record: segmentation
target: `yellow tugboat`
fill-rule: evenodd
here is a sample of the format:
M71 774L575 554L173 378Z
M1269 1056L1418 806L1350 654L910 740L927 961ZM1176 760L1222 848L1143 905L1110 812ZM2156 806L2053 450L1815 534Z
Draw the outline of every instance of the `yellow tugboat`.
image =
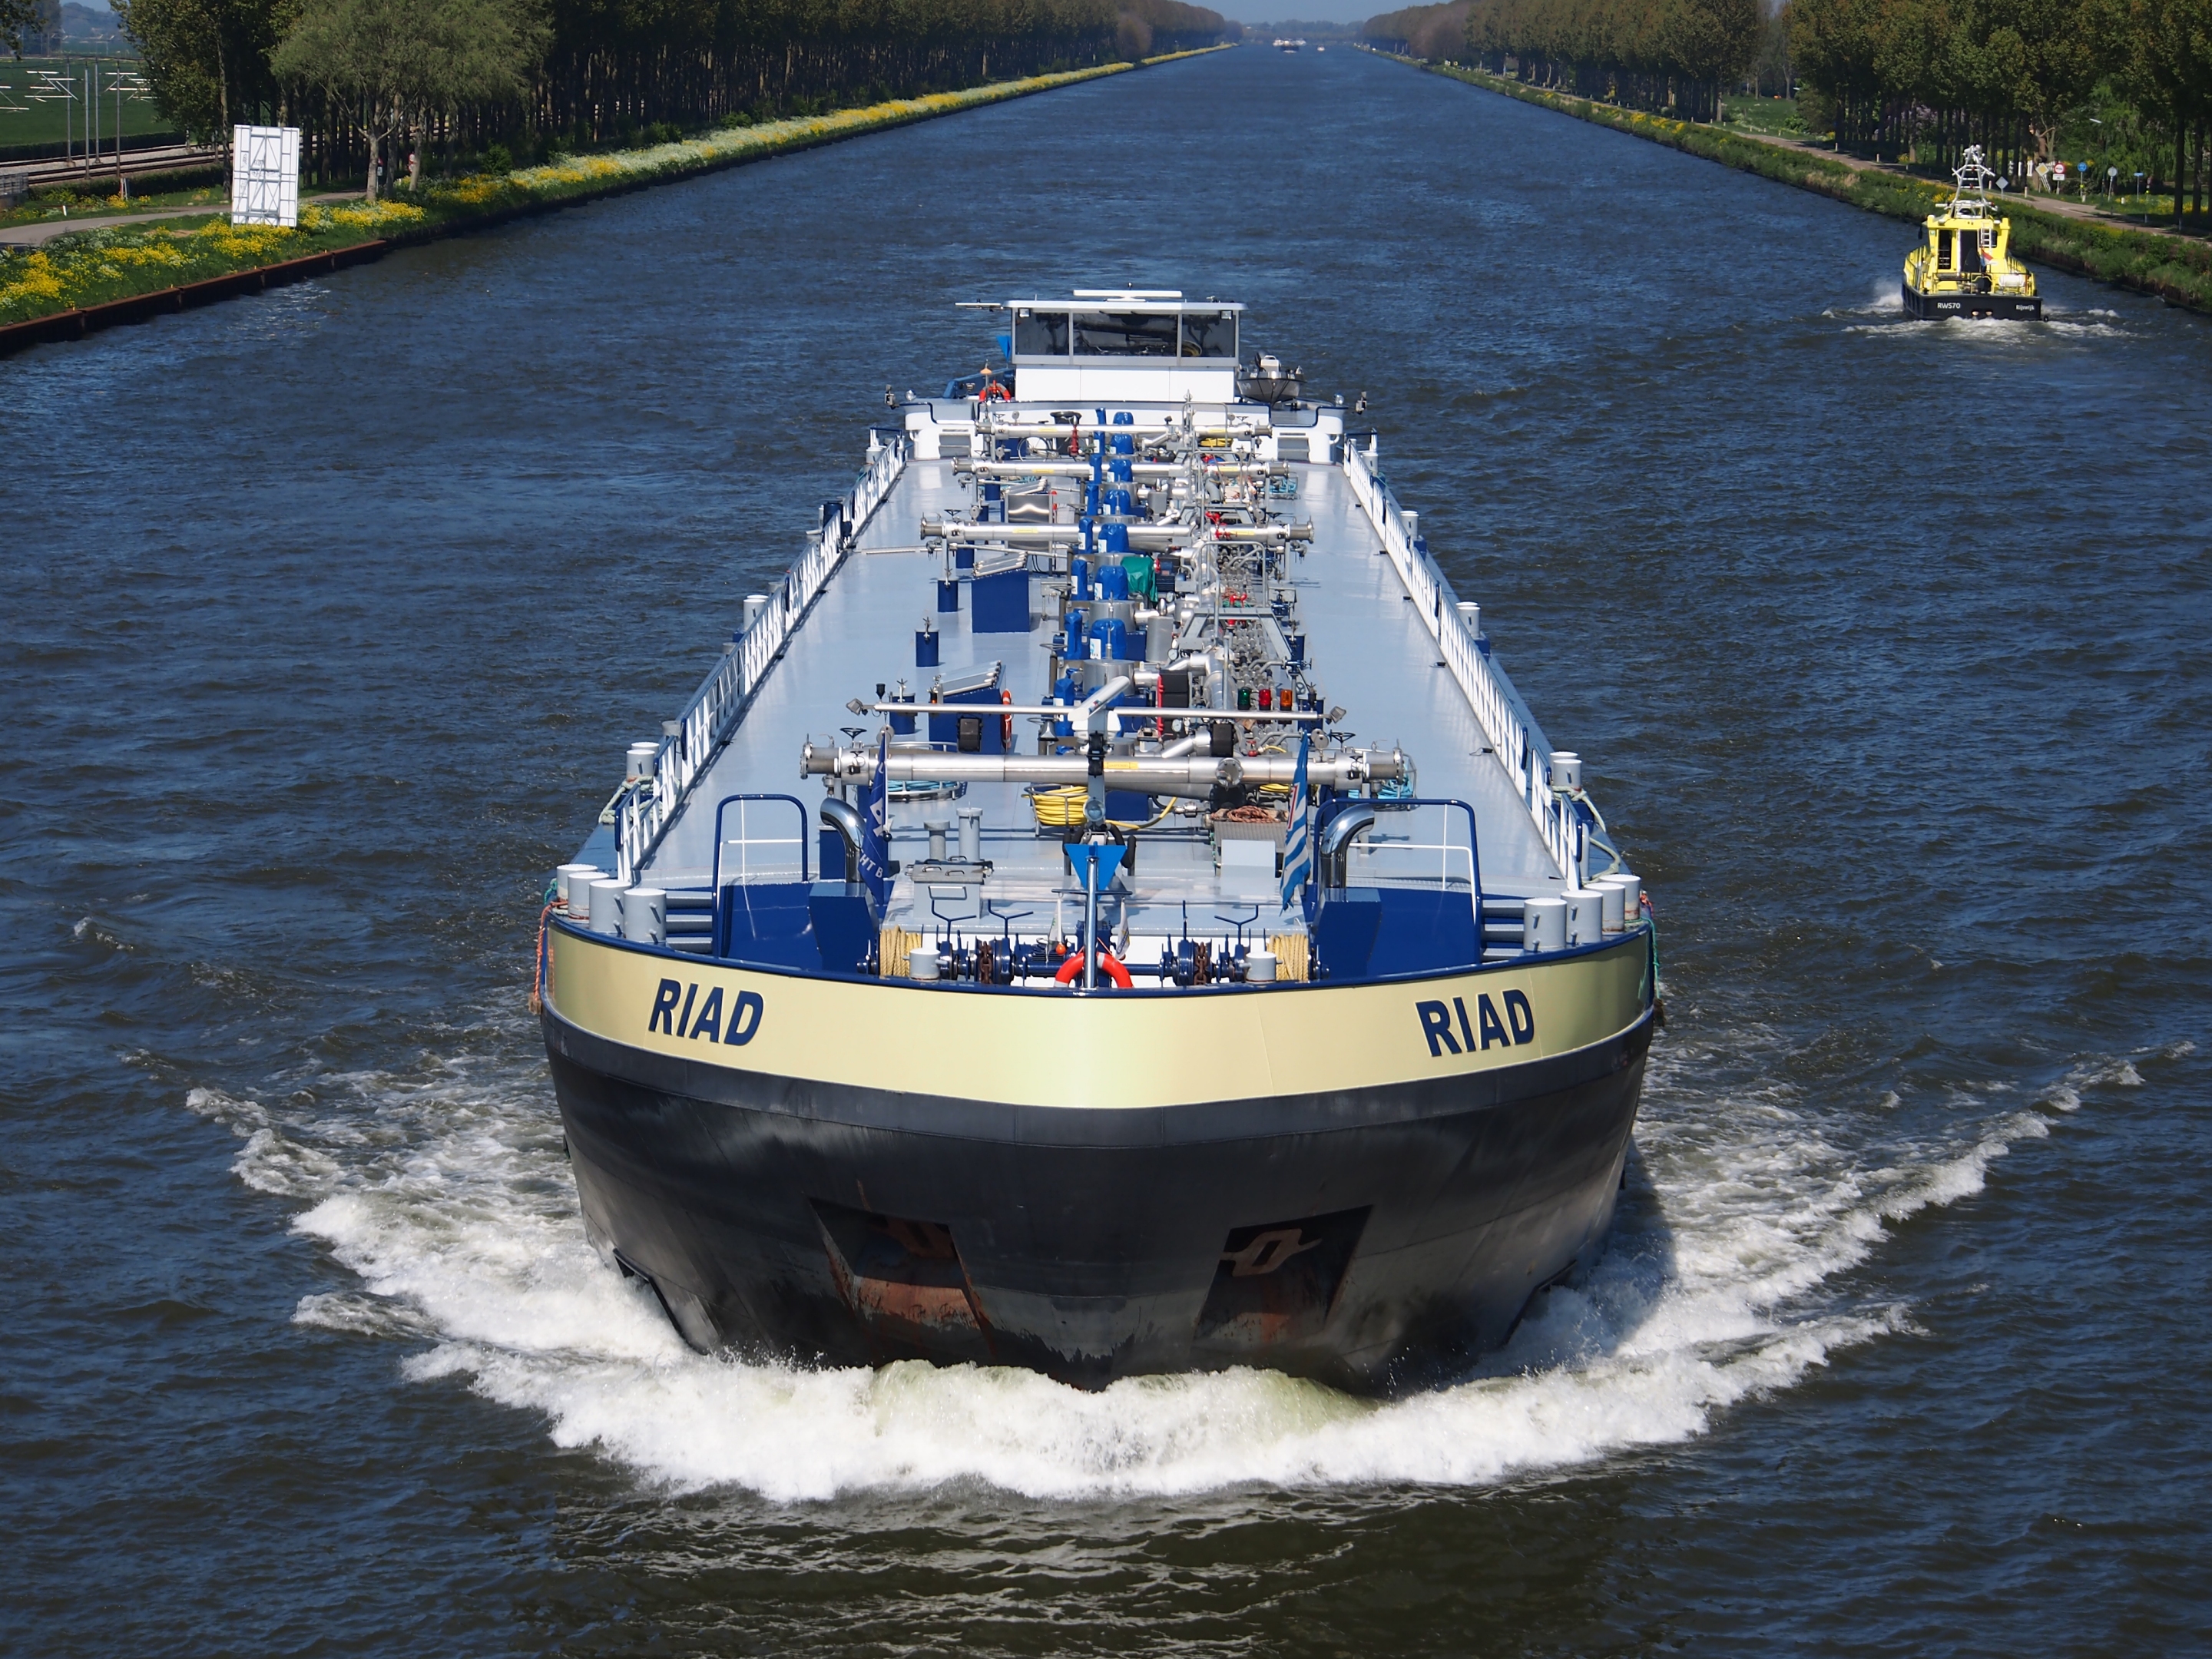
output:
M1981 149L1978 145L1966 149L1963 164L1955 173L1956 190L1948 207L1925 219L1926 240L1905 258L1902 298L1906 314L1916 319L1985 316L2038 319L2042 313L2033 275L2008 252L2010 222L1996 215L1986 194L1994 173L1984 164Z

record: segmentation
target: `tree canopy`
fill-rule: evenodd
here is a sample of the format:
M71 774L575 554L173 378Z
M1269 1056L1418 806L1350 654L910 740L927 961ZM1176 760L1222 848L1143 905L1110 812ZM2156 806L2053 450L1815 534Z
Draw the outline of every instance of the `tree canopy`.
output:
M278 80L305 82L322 90L332 107L347 111L371 150L367 195L374 201L379 187L374 159L384 142L403 127L420 129L470 103L500 103L520 99L545 47L548 30L538 16L515 0L309 0L269 59Z
M1753 60L1786 91L1796 79L1799 113L1810 131L1832 132L1838 147L1941 168L1953 166L1966 145L1979 144L1996 164L2023 174L2027 161L2057 159L2061 143L2094 145L2103 163L2133 162L2154 182L2172 181L2180 217L2183 188L2194 179L2197 212L2203 211L2212 113L2212 0L1786 0L1768 15L1759 0L1456 0L1379 15L1362 27L1367 40L1428 59L1460 58L1575 94L1706 118ZM2078 169L2084 149L2064 149Z
M1363 28L1364 37L1423 57L1479 58L1500 73L1509 58L1525 78L1646 107L1671 106L1683 115L1701 118L1712 114L1724 88L1742 74L1758 46L1762 19L1758 0L1454 0L1454 3L1413 8L1371 19Z
M307 167L324 176L373 169L378 137L402 129L435 161L463 160L506 147L518 155L692 131L718 122L744 121L1212 44L1241 32L1214 11L1176 0L118 0L127 33L142 46L149 79L164 112L204 139L240 120L283 119L305 130ZM434 68L404 42L439 42L454 66Z
M0 40L15 56L21 58L26 33L34 30L40 21L39 0L0 0Z
M1840 144L1948 165L1965 143L1979 143L1994 155L2058 160L2060 135L2068 126L2094 131L2100 154L2142 159L2154 174L2170 160L2179 216L2193 148L2201 207L2205 127L2212 114L2212 0L1793 0L1789 15L1796 63Z

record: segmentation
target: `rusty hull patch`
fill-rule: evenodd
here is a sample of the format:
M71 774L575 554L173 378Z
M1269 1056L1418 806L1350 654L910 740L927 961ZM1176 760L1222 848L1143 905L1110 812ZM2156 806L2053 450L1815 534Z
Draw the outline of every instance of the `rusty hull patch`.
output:
M840 1297L890 1358L912 1354L939 1360L991 1359L990 1333L949 1227L940 1223L860 1210L821 1200L811 1202Z

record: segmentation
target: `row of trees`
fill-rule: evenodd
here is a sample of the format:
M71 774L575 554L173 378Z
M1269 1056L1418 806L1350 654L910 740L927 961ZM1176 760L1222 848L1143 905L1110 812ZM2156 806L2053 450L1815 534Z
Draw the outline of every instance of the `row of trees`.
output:
M1950 166L1962 145L1974 142L2010 162L2081 154L2070 145L2084 125L2151 137L2152 187L2171 182L2179 214L2184 190L2194 173L2200 213L2207 124L2212 121L2212 0L1796 0L1790 10L1791 46L1798 73L1816 97L1808 112L1835 132L1838 144Z
M1522 78L1592 98L1607 98L1643 108L1669 108L1688 118L1713 119L1727 88L1740 79L1758 49L1762 23L1759 0L1453 0L1449 4L1419 7L1372 19L1363 31L1368 39L1425 57L1470 58L1503 74L1509 61ZM1457 39L1449 38L1455 15Z
M1758 0L1453 0L1371 18L1362 32L1369 41L1428 58L1461 58L1579 95L1716 119L1726 89L1756 68L1762 88L1796 88L1807 129L1833 132L1838 147L1948 168L1972 143L2018 178L2026 161L2081 157L2090 131L2101 156L2123 137L2150 162L2150 190L2173 189L2179 217L2190 186L2201 215L2212 112L2212 0L1791 0L1768 14Z
M1468 52L1467 22L1474 0L1449 0L1449 3L1418 5L1370 18L1360 27L1361 39L1382 48L1430 61L1452 61L1462 58Z
M116 0L162 109L193 135L212 137L240 122L275 119L302 127L307 166L325 179L366 172L374 191L380 161L408 155L420 165L505 151L525 155L679 132L1216 43L1237 30L1215 12L1175 0Z

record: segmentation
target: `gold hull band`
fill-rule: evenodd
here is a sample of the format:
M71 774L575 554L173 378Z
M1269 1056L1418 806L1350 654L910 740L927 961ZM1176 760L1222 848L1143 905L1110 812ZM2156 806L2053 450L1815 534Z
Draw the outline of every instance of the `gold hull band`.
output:
M1640 931L1608 947L1525 966L1510 963L1449 976L1376 983L1289 983L1266 989L1141 993L997 992L904 981L841 980L748 970L639 947L556 924L550 937L547 1000L564 1021L631 1048L752 1073L859 1088L1020 1105L1115 1110L1364 1089L1478 1073L1569 1053L1626 1031L1641 1018L1650 1001L1648 940Z

